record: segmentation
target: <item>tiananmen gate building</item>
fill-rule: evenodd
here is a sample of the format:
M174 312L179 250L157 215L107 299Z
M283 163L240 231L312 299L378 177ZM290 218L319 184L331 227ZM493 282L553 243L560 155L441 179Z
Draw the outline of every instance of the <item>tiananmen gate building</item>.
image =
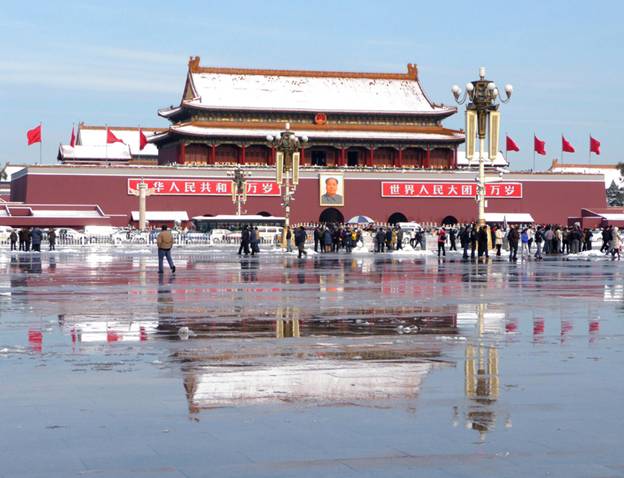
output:
M469 222L476 218L476 164L470 165L458 147L464 142L464 131L446 128L442 121L458 112L455 108L432 102L422 89L416 66L409 64L405 73L325 72L293 70L266 70L202 67L199 57L191 57L180 104L157 112L171 123L168 127L142 129L150 144L143 150L139 150L139 129L80 125L75 146L62 145L59 150L59 165L28 166L12 176L10 202L0 206L8 211L12 204L52 204L60 210L64 204L94 204L113 225L127 225L139 204L132 191L141 179L154 191L147 201L149 211L188 213L188 217L233 213L231 172L238 167L248 172L246 214L283 215L279 186L275 181L275 152L266 136L278 136L288 122L295 134L309 138L301 150L300 180L290 214L293 222L340 222L356 215L367 215L379 222L413 221L437 223L450 220ZM604 181L601 174L508 173L501 154L486 163L492 183L487 185L487 213L529 215L539 223L566 223L569 217L577 217L582 208L606 208ZM333 177L340 183L341 201L333 204L323 203L324 181ZM105 142L109 128L121 141L112 145Z

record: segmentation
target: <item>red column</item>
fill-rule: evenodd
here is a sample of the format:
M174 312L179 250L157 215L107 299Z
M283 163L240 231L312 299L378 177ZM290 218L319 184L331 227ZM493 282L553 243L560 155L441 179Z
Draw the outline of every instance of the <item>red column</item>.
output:
M300 152L300 166L303 166L305 162L305 151L303 147L301 147Z
M339 163L338 166L345 166L346 164L346 147L345 149L344 147L340 149Z
M185 164L186 146L184 143L180 143L180 147L178 157L178 164L180 164L184 165Z
M241 164L245 164L246 162L246 145L242 144L244 145L241 145L241 150L239 158L239 163Z
M271 148L271 152L269 160L269 165L275 165L276 161L276 149L273 145Z
M374 163L374 147L370 147L369 150L368 164L366 164L370 167L372 167Z
M395 157L395 166L398 167L402 167L403 161L403 148L399 148L398 151L397 155Z
M457 169L457 147L453 147L455 148L452 148L452 158L451 169Z
M216 144L212 144L211 147L210 158L209 163L214 165L216 162L216 151L217 147Z
M431 166L431 151L429 143L427 146L426 159L425 164L425 168L430 168Z

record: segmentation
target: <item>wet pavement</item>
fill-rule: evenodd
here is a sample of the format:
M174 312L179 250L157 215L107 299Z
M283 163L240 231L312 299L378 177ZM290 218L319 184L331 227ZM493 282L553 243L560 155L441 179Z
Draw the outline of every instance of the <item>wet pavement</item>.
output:
M451 477L496 476L624 477L624 460L620 448L624 426L622 370L624 363L624 264L593 257L509 263L505 259L475 264L451 254L442 262L428 255L319 254L302 261L291 255L265 253L255 258L240 258L230 251L176 250L177 274L158 275L154 253L144 248L116 250L101 248L34 254L0 252L0 477L135 476L351 477L396 476Z

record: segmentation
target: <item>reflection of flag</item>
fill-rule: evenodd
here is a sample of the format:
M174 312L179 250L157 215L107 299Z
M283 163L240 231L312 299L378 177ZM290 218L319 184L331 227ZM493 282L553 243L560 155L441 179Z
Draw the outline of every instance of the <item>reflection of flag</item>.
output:
M142 129L139 128L139 142L140 150L143 150L148 143L147 138L143 132Z
M27 144L30 145L37 143L41 143L42 141L42 126L41 124L36 127L27 131Z
M545 141L543 141L534 136L534 151L539 154L542 155L546 155L545 145Z
M598 155L600 155L600 150L601 142L597 140L590 136L590 153L594 153Z
M506 151L513 151L518 152L520 151L519 148L515 142L511 137L507 136L506 137Z
M562 151L564 152L573 153L575 152L575 148L571 145L569 141L568 142L562 134Z
M112 131L108 128L107 129L107 136L106 140L107 144L112 144L118 142L125 144L122 140L116 137Z

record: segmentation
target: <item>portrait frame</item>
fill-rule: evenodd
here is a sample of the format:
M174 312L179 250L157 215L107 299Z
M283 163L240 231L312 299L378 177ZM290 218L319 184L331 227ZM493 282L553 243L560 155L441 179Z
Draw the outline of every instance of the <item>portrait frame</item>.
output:
M319 173L319 205L325 207L343 207L345 198L344 191L345 182L343 173ZM330 192L327 191L328 180L333 180L337 181L335 194L332 194L332 188L330 183Z

